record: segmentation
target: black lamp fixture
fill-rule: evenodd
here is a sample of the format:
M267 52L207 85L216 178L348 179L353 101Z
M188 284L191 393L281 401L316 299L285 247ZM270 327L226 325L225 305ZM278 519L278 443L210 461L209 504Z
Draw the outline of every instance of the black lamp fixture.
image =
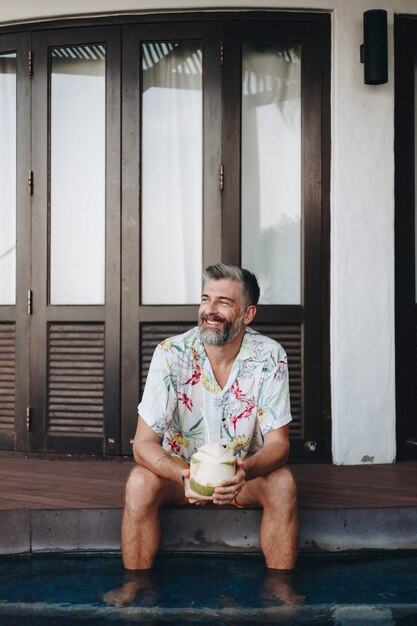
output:
M364 63L364 80L365 84L374 85L383 84L388 82L388 65L387 42L387 11L379 9L364 11L363 19L364 41L360 48L361 62Z

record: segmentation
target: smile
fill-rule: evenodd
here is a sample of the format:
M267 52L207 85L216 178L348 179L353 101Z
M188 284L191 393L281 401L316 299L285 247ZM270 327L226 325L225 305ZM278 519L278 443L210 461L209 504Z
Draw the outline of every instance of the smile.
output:
M226 322L223 319L216 317L211 318L205 317L204 316L203 321L204 323L208 325L206 326L213 327L217 327L218 325L222 325Z

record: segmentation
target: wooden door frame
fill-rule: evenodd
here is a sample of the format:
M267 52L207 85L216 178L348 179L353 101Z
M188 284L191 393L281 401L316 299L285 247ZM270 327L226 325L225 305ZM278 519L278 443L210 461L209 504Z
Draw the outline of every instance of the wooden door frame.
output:
M80 42L91 42L91 33L100 28L109 30L154 28L162 33L165 26L175 27L176 36L192 31L197 22L205 25L205 30L213 34L207 46L215 48L222 28L233 28L234 23L251 25L255 20L271 28L300 29L313 25L317 44L320 50L321 84L313 86L321 108L321 126L318 132L321 162L309 201L313 203L312 212L316 213L319 202L321 214L311 227L315 238L321 237L320 261L307 270L314 272L321 285L318 293L311 294L322 303L316 307L311 331L314 344L319 347L320 356L315 363L306 362L304 367L313 372L315 381L307 395L314 393L321 398L322 413L316 416L315 433L306 431L304 438L320 438L324 446L316 455L304 454L309 462L331 460L330 432L330 226L329 192L330 184L330 14L320 13L243 10L226 12L193 12L84 18L5 27L1 33L19 37L28 42L32 35L40 42L42 35L50 41L74 43L74 34L78 32ZM114 131L110 138L113 158L107 158L107 170L113 177L114 186L108 189L108 201L119 203L120 171L122 176L122 264L124 275L120 286L120 259L116 258L120 243L119 215L107 223L107 241L114 253L111 270L113 278L108 287L112 298L108 322L120 328L120 299L125 303L121 328L133 328L132 336L123 338L121 369L126 384L119 404L119 369L115 365L120 363L120 330L106 346L112 368L106 370L106 389L109 412L106 418L106 438L117 441L120 409L123 417L121 454L131 453L131 430L136 421L135 407L130 402L139 383L135 378L138 365L130 351L130 343L139 346L139 329L134 329L134 311L128 304L140 307L141 321L150 323L155 320L155 308L140 305L138 298L129 299L125 293L139 284L139 270L135 260L139 247L138 235L132 235L132 224L139 229L138 200L140 192L139 169L132 159L136 145L140 144L140 129L133 102L138 93L138 83L130 62L128 44L122 53L123 73L120 77L120 58L107 68L114 81L113 108L107 111L114 116ZM205 204L212 198L211 213L204 213L203 266L220 259L240 264L240 246L230 242L227 224L241 222L235 201L240 195L240 172L233 168L232 154L224 155L232 165L222 200L218 188L217 166L220 162L220 150L215 147L222 144L220 120L217 112L220 106L216 95L210 105L204 109L204 125L207 131L204 146L207 155L212 154L212 160L204 158ZM45 275L47 265L45 233L39 231L38 219L45 221L43 199L47 197L46 178L35 174L35 192L33 198L33 241L36 246L37 264ZM48 147L46 143L47 121L43 110L37 119L33 118L38 136L43 132L44 140L35 142L32 161L38 170L46 167ZM260 306L257 319L262 324L279 323L299 314L293 308L281 307L279 313ZM31 357L32 391L46 378L46 360L33 352ZM22 426L19 442L22 448L42 449L42 442L31 432L28 445L24 428L26 411L19 419ZM197 317L197 305L178 307L178 313L184 323L194 325ZM35 89L33 101L41 97L42 83L46 78L36 77L39 49L34 53ZM40 392L34 408L34 417L40 421L47 400L45 392ZM221 82L218 66L205 67L204 78L209 83ZM19 170L19 188L26 189L26 176L31 164L27 156ZM41 285L34 295L34 307L47 305L47 291ZM169 327L171 306L158 307L157 320ZM81 451L118 454L117 443L101 448L94 446ZM229 121L232 142L239 142L239 116ZM22 355L27 355L28 337L23 332L18 339ZM97 319L94 307L85 307L83 321ZM44 332L35 329L33 335L34 345L44 343ZM19 296L22 319L26 308L26 288ZM57 321L68 319L56 306L51 314ZM121 138L116 128L120 129L120 92L124 120ZM23 393L19 416L26 407L28 395ZM22 275L21 282L27 281L30 289L30 276ZM28 126L31 112L28 104L26 122ZM45 313L42 324L48 321ZM119 161L121 140L122 155ZM29 129L25 136L30 137Z
M417 457L417 445L410 442L417 439L417 389L416 314L415 271L416 246L415 241L415 126L414 120L416 103L415 98L414 75L417 56L417 18L409 16L395 16L394 26L395 46L395 322L396 344L396 418L397 452L399 460Z

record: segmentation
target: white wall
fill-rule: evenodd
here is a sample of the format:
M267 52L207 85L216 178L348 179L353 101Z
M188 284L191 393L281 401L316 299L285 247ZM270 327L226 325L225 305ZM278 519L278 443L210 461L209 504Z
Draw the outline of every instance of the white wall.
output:
M154 10L267 8L333 11L332 56L331 268L331 372L333 459L336 464L389 463L395 459L396 450L395 435L394 288L394 132L393 13L417 13L417 0L284 0L265 0L261 3L247 0L210 1L182 0L21 0L17 3L0 0L0 22L26 21L75 15L79 16L115 12L148 12ZM359 61L359 47L362 42L362 13L372 7L388 10L389 30L389 81L387 85L369 86L363 84L363 67Z
M339 464L378 463L393 462L396 453L395 428L394 264L394 151L393 5L398 11L400 2L342 2L337 2L334 17L332 122L331 265L331 347L333 460ZM389 18L389 81L387 85L369 86L363 84L363 67L359 62L359 47L362 42L362 13L369 8L386 8Z

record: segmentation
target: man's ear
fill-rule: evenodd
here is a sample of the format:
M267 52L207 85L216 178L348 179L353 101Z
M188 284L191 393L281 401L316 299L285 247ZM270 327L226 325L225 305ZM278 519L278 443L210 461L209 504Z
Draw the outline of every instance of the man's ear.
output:
M250 305L246 310L244 319L244 323L247 325L251 323L255 316L256 312L256 306L254 305Z

